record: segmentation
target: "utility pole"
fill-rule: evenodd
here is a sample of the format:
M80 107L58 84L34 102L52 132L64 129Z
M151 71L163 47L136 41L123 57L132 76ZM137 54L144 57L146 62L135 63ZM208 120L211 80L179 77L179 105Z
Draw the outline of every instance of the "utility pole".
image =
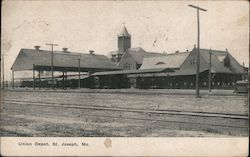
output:
M210 47L209 56L209 75L208 79L209 83L208 81L209 92L211 92L211 57L212 51L211 53L211 49Z
M33 90L35 90L35 65L33 63Z
M51 77L52 81L52 85L51 86L53 90L54 88L54 71L53 67L54 69L53 65L54 67L53 62L53 48L54 46L58 46L58 44L49 44L47 43L45 44L51 46L51 74L52 72Z
M0 50L0 67L2 64L2 52ZM1 84L2 80L2 75L0 75L0 92L2 88L2 82ZM0 69L0 74L2 74L2 66ZM1 96L1 91L0 93L0 98Z
M2 88L4 91L5 85L4 80L5 82L4 73L4 54L2 54L2 60L1 58L2 64L2 79L3 85L2 83Z
M200 60L200 26L199 17L199 13L200 9L202 11L208 11L205 9L201 8L197 6L191 5L188 6L194 8L197 10L197 27L198 25L197 29L198 27L197 36L197 47L198 45L197 50L197 65L196 80L196 98L199 98L200 97L199 90L199 76Z
M81 54L78 59L78 71L79 75L78 82L78 87L80 90L81 85L80 74L80 60Z

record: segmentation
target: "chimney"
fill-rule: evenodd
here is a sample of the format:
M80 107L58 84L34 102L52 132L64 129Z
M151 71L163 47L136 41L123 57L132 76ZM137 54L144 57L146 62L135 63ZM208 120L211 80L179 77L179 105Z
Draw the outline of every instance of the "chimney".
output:
M40 50L40 46L36 46L38 45L34 46L35 50Z
M175 53L179 53L178 49L176 52L175 50Z
M63 52L65 53L69 53L68 48L62 48Z
M226 47L226 52L228 52L228 49Z
M94 55L94 50L89 50L89 53L92 55Z
M187 52L189 52L188 48L186 51Z
M194 44L194 48L196 48L196 44Z

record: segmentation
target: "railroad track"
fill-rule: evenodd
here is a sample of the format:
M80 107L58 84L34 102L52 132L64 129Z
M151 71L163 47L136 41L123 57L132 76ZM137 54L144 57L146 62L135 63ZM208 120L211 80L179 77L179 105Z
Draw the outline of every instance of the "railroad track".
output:
M118 107L106 106L104 104L96 105L89 105L77 101L68 103L64 101L59 102L55 100L52 102L46 102L50 100L41 101L43 100L33 99L23 100L10 98L1 101L1 107L4 113L6 111L7 118L20 118L24 118L24 122L29 120L33 123L36 123L42 115L44 111L48 112L41 120L53 125L58 122L48 120L53 117L57 118L64 117L63 119L67 120L67 118L77 120L73 123L77 124L80 122L90 126L94 125L98 128L102 127L102 123L107 123L107 127L112 128L114 124L119 123L131 126L130 123L136 123L131 125L132 126L142 127L142 129L152 131L160 129L165 130L187 130L207 132L218 134L230 135L237 136L248 135L248 128L249 119L248 115L240 114L235 114L189 111L168 110L156 109L146 109L136 108L133 106ZM61 120L59 125L65 126L69 124ZM11 115L11 112L15 112L17 110L16 114ZM23 110L27 110L24 115Z
M136 117L117 115L119 116L88 113L83 113L85 114L80 116L89 117L109 118L112 119L121 119L145 121L158 122L174 123L185 124L196 126L196 125L203 126L207 126L227 128L234 128L246 130L248 129L248 123L249 119L247 115L231 114L212 113L204 112L206 113L198 112L186 112L171 110L150 110L131 108L110 107L104 106L80 105L82 104L70 104L72 105L61 103L38 102L33 101L13 100L8 100L10 99L2 101L4 103L19 105L23 105L42 106L50 107L71 108L76 109L99 110L111 111L130 112L135 112L144 115L141 119L141 117ZM235 120L238 122L232 123L228 122L228 124L225 124L225 123L212 120L213 121L208 123L196 121L189 121L183 120L183 115L185 118L186 116L197 117L202 118L207 120L209 118L215 118L218 120ZM167 116L181 116L182 118L177 120L163 119ZM146 118L148 114L153 115L158 115L158 117L154 117ZM163 124L157 124L158 127L167 127ZM147 115L145 118L145 114ZM240 122L240 124L237 123ZM243 120L243 125L242 123Z
M157 109L153 110L149 110L133 108L112 107L95 105L91 105L73 104L59 103L43 102L27 101L12 99L7 99L2 101L3 103L7 103L25 105L30 105L41 106L54 107L73 108L80 109L99 110L118 111L133 112L142 113L157 114L172 115L176 115L205 117L216 117L221 118L238 119L242 119L249 120L249 119L248 115L238 114L227 114L221 113L203 112L187 111L167 110L162 110Z

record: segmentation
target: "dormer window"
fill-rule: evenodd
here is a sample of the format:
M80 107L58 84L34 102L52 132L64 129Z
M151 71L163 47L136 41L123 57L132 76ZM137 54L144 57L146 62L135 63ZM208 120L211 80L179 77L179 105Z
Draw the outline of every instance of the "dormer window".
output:
M158 62L154 65L159 65L164 64L166 63L159 61L161 62Z

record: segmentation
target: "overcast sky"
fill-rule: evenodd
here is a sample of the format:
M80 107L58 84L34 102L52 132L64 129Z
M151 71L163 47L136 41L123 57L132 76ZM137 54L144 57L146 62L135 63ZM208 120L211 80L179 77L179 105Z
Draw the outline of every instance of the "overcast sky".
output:
M55 43L60 45L54 49L59 50L63 47L69 48L69 51L87 53L91 49L95 50L95 53L107 55L111 51L117 49L117 34L121 31L124 22L132 38L132 47L141 47L147 51L174 53L177 50L182 51L191 50L197 42L197 22L196 11L192 8L188 7L188 4L198 5L208 10L207 12L200 12L201 44L201 48L210 48L220 50L228 49L232 56L234 56L240 63L244 62L248 65L249 59L249 1L204 1L200 2L194 1L170 1L166 2L162 1L99 1L95 2L85 1L6 1L2 3L2 44L1 49L5 56L5 77L10 80L11 73L10 68L19 52L21 48L33 48L34 45L40 45L42 49L46 50L51 49L44 43ZM157 39L155 46L152 43Z

